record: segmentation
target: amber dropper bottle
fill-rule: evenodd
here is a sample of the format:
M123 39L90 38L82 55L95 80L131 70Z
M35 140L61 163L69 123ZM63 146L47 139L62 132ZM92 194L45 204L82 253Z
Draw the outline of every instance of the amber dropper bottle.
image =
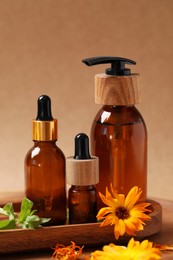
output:
M101 57L96 57L83 60L84 63L89 66L110 63L111 67L107 69L105 73L95 75L95 103L104 105L97 114L92 124L90 140L91 140L91 150L92 154L99 157L100 180L97 186L97 190L104 194L106 186L110 187L111 182L117 193L122 193L126 195L133 186L137 186L141 188L143 192L141 197L141 201L145 201L147 198L147 131L145 123L140 113L134 105L140 102L139 80L140 78L139 74L132 74L129 68L124 67L126 64L135 65L135 61L124 58L116 57ZM98 200L98 209L103 206L101 200Z
M34 209L37 209L37 214L41 217L47 217L52 219L46 224L51 225L65 224L66 219L66 200L65 177L65 157L62 151L58 148L56 144L57 138L57 120L52 118L51 109L51 101L49 97L45 95L43 95L38 98L38 112L36 120L33 120L33 137L34 145L28 152L25 158L25 183L26 197L33 201L34 205Z
M74 157L67 157L66 162L67 183L71 185L68 195L69 215L69 224L76 224L89 223L96 222L97 206L97 195L95 185L99 182L98 159L97 157L91 157L89 151L89 139L87 135L83 133L79 133L75 138L75 153Z

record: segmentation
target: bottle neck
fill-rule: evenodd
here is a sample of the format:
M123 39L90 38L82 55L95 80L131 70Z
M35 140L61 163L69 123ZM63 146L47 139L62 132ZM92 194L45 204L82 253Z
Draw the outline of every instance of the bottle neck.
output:
M56 140L46 141L41 141L33 140L34 144L34 146L43 146L41 147L46 146L55 146L56 144Z
M72 185L71 188L71 189L76 190L84 191L91 190L95 189L95 186L93 185L80 186L76 185Z
M125 112L125 115L128 111L128 113L132 113L138 111L135 105L122 106L116 105L103 105L99 111L99 113L102 112L109 112L107 113L111 112L110 113L114 112L112 113L124 114Z

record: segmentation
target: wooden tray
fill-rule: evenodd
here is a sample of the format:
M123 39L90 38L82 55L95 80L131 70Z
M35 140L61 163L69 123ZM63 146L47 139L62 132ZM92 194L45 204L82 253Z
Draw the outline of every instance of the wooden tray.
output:
M90 224L86 224L55 226L40 228L35 230L25 229L8 230L0 231L0 254L4 254L18 252L23 252L37 250L49 249L53 247L58 243L69 245L70 241L74 241L77 245L94 246L107 244L111 242L119 244L127 243L131 236L126 236L120 237L117 242L114 237L113 226L100 227L100 223L92 223ZM154 234L160 231L161 227L162 219L162 209L160 204L152 200L148 202L152 203L153 211L150 215L152 220L147 222L143 231L138 231L136 234L136 239L140 240L144 238Z

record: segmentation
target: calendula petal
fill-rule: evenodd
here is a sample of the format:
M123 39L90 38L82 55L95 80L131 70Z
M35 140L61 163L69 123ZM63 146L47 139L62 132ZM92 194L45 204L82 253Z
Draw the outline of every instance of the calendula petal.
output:
M129 242L128 243L128 247L129 249L133 248L133 247L135 243L134 238L131 238Z
M133 208L137 208L136 207L140 209L140 210L145 209L145 211L150 212L152 211L148 208L147 210L147 207L151 206L151 203L142 202L144 203L140 203L136 205L135 204Z
M112 198L111 194L106 186L106 197L107 199Z
M148 215L144 213L136 208L137 209L132 208L130 211L130 216L132 216L138 218L142 220L151 220L151 217Z
M126 228L126 233L130 235L134 235L135 233L135 231L137 231L136 227L132 222L127 219L128 220L124 220L124 221Z
M103 218L106 214L112 213L112 208L110 207L105 207L101 208L97 214L97 218L99 219Z
M124 205L125 200L125 196L123 194L119 194L118 196L117 194L117 201L118 207L123 207Z
M152 248L153 244L154 243L147 241L149 240L143 240L141 243L141 247L145 249L150 248Z
M120 230L117 230L114 226L114 235L117 241L119 237L120 236L119 231Z
M104 203L109 206L112 207L114 207L115 203L116 203L114 199L111 197L109 199L104 196L104 195L99 192L99 195L103 202Z
M125 201L125 207L129 210L134 206L139 199L141 195L142 191L136 186L132 188L127 195Z
M126 230L125 229L125 224L123 220L121 219L120 218L118 222L120 234L121 236L124 235Z
M139 218L131 217L127 220L133 224L135 228L134 227L135 231L142 230L143 230L143 224L144 224Z
M110 214L103 220L103 223L102 221L101 226L103 226L112 225L116 223L118 219Z
M117 240L121 234L121 236L124 235L125 231L125 227L124 220L123 222L120 218L117 223L114 227L114 231L115 237Z
M114 195L118 202L118 203L119 206L123 206L125 202L125 198L124 194L118 194L113 188L112 183L111 185L111 191L113 195Z

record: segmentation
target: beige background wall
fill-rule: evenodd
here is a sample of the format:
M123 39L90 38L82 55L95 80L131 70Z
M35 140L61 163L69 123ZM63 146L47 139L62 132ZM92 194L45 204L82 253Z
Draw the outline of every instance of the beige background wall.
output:
M31 121L36 115L36 102L39 95L48 94L52 98L53 114L59 121L59 139L58 144L67 156L73 154L73 139L76 134L83 131L89 135L91 123L100 106L94 104L94 74L104 71L105 65L89 68L80 63L83 58L102 55L122 56L136 60L137 66L132 67L133 72L140 72L142 77L142 102L138 107L145 119L148 128L149 140L148 163L148 190L149 196L154 196L173 199L173 105L173 25L173 0L127 0L123 1L117 0L36 0L0 0L0 144L0 191L24 190L23 162L25 154L32 145L31 134Z

